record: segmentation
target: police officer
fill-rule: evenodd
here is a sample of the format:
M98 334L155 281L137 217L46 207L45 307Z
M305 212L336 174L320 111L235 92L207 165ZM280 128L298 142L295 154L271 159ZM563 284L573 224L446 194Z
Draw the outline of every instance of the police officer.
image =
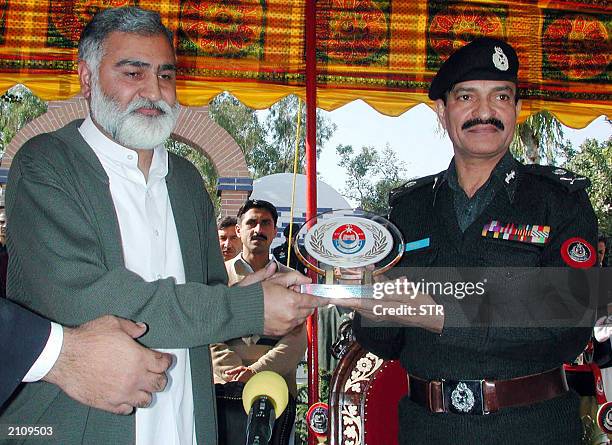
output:
M283 231L283 236L286 238L284 243L272 249L272 254L281 264L286 265L288 256L290 257L289 261L290 261L289 267L305 275L308 275L308 269L299 260L292 245L292 252L289 254L289 238L291 225L286 225ZM293 224L292 237L294 240L301 226Z
M504 267L507 272L497 277L507 310L516 311L519 317L537 314L543 304L555 304L562 300L557 293L526 294L512 286L521 281L507 267L561 267L587 268L595 264L596 219L585 190L590 181L566 170L554 167L521 164L512 157L509 151L521 105L517 86L518 58L513 48L504 41L490 38L479 38L455 52L442 66L430 85L429 93L441 123L452 141L455 155L446 171L409 182L392 193L390 219L403 233L407 248L399 266L446 267ZM408 374L411 393L399 403L400 444L579 444L582 431L576 394L568 390L561 365L574 359L584 348L591 332L588 326L533 327L483 324L481 300L476 300L476 312L469 306L461 308L457 295L436 295L430 297L444 308L444 315L419 320L416 327L367 327L364 317L357 316L354 327L357 340L367 349L386 359L399 359ZM468 323L475 318L482 323L478 326ZM564 300L563 308L572 303Z

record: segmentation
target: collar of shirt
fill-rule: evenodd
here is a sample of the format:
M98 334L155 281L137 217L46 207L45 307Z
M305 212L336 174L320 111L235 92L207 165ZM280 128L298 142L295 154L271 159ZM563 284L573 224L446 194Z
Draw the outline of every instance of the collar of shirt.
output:
M173 277L177 284L185 283L185 273L179 240L166 183L164 179L168 172L168 154L162 146L155 148L147 182L138 167L138 153L120 145L102 133L88 116L78 130L94 152L109 178L109 187L121 234L121 244L126 268L150 282L166 277ZM135 444L168 443L195 444L191 366L189 350L182 349L159 349L171 353L175 357L173 366L168 372L171 383L163 392L156 393L155 402L148 408L137 410L135 416Z
M153 149L153 157L149 171L148 179L146 182L143 174L138 167L138 153L117 143L104 134L95 124L89 115L78 129L81 135L95 153L97 157L105 161L101 163L105 169L111 169L117 174L133 182L145 185L152 182L165 178L168 173L168 154L163 145L158 146Z
M237 273L242 276L254 273L255 272L251 266L243 257L242 252L240 252L234 264L234 268ZM276 263L277 267L277 272L280 268L280 265L276 259L272 254L269 254L269 261L265 267L266 267L272 262Z
M508 149L492 172L490 177L474 196L475 196L492 184L497 189L502 186L506 191L511 204L513 202L518 181L519 170L517 161L512 156ZM455 192L460 191L464 193L459 184L456 169L455 162L453 157L447 170L443 172L441 176L437 178L434 187L434 200L441 184L447 182L450 188Z

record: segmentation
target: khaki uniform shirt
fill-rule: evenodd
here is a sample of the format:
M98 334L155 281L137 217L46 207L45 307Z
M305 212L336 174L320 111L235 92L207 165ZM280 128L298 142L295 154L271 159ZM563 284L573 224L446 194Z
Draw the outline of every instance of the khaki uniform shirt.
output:
M210 348L212 356L214 382L224 384L231 379L225 374L228 370L241 366L247 366L256 373L267 370L273 371L283 376L287 383L290 392L293 396L297 396L296 373L297 366L304 356L307 346L307 339L305 323L282 337L272 337L255 335L227 340L223 343L212 344ZM250 265L239 255L233 259L226 261L225 265L227 270L230 286L238 282L248 275L254 272ZM271 257L270 261L277 263L278 271L285 272L293 270L279 263L275 258Z

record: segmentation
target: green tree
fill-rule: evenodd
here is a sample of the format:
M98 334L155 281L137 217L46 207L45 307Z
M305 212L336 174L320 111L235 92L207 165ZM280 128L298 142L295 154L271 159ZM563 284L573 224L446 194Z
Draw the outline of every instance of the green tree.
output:
M203 179L208 192L215 208L216 213L219 214L221 207L220 197L216 194L216 188L218 176L213 164L204 154L189 145L171 138L168 138L165 143L165 147L168 151L185 158L191 162L199 171Z
M229 133L234 139L240 147L245 156L246 162L249 167L253 165L253 152L263 150L266 144L265 135L265 131L254 109L248 107L244 105L237 99L233 96L227 93L222 93L215 98L209 105L209 113L212 119Z
M11 88L0 97L0 154L3 154L7 146L19 130L30 121L47 111L47 104L35 95L24 85L18 84Z
M228 94L222 94L211 103L209 110L211 117L229 133L236 141L243 151L248 167L255 178L275 173L292 172L297 128L298 100L297 96L288 96L276 103L264 113L259 113L241 103L235 98ZM317 158L321 148L333 135L336 125L317 112ZM302 101L301 114L302 123L300 134L298 171L303 173L304 165L306 129L305 124L305 106Z
M563 141L564 134L562 125L552 114L547 111L543 111L530 116L522 123L517 125L510 148L515 157L525 163L530 164L544 164L549 165L555 163L559 155L563 153L564 142Z
M594 139L587 139L580 146L579 151L568 150L568 160L565 164L564 167L574 172L588 177L591 181L591 185L587 191L599 222L599 231L608 235L612 235L612 136L605 141L600 142Z
M253 167L256 173L256 177L263 176L275 173L292 172L294 163L295 143L297 134L298 100L296 96L290 95L276 103L269 109L263 124L268 143L264 150L256 150L253 154ZM316 135L317 153L318 159L322 147L332 136L337 126L317 111L316 118L317 131ZM302 100L301 105L301 127L299 143L298 172L304 172L305 162L306 130L305 120L306 116L306 105Z
M342 191L345 196L358 202L358 206L367 211L382 215L387 215L389 210L388 199L389 191L405 182L401 172L406 168L404 161L398 161L398 154L387 144L380 154L373 146L363 146L357 154L351 145L337 145L336 150L339 157L338 166L343 168L347 174L346 187Z

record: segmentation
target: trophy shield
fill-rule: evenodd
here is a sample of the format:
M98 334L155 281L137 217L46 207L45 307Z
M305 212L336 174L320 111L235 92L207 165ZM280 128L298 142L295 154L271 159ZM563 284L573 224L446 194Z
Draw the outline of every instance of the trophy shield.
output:
M315 283L301 286L302 292L329 298L368 298L372 296L374 277L385 272L398 263L404 252L404 241L401 232L387 219L369 212L346 209L322 213L303 224L294 240L294 250L297 257L306 266L325 279L323 284Z

